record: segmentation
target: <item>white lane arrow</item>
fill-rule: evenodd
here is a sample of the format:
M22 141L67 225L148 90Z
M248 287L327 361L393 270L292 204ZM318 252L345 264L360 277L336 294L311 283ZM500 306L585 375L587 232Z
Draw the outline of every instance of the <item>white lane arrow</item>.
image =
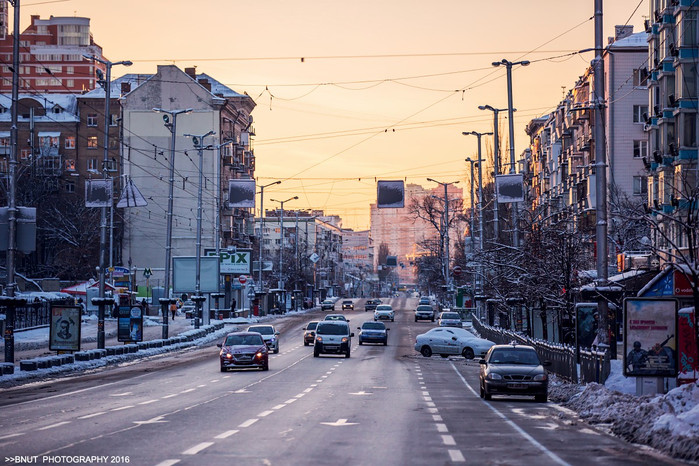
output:
M323 422L320 424L337 427L338 426L344 426L357 425L357 423L349 423L348 424L347 419L338 419L338 421L334 422Z
M156 417L146 421L134 421L134 423L139 425L148 424L161 423L165 423L169 421L162 420L163 416L158 416Z

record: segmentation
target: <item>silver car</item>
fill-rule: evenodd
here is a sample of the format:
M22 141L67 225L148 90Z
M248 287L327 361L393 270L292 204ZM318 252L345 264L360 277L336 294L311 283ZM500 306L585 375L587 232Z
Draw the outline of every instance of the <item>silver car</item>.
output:
M441 327L455 327L462 328L462 321L459 313L447 311L448 312L441 312L438 319L438 325Z
M261 334L269 350L276 354L279 353L279 338L280 332L276 331L275 327L272 325L254 325L247 328L247 332L256 332Z
M384 304L379 304L374 312L374 321L385 320L389 320L393 323L395 316L392 306Z
M434 353L446 358L452 355L460 355L468 359L472 359L477 355L484 355L494 344L494 342L480 338L461 328L436 327L416 337L415 350L419 352L425 357L431 357Z

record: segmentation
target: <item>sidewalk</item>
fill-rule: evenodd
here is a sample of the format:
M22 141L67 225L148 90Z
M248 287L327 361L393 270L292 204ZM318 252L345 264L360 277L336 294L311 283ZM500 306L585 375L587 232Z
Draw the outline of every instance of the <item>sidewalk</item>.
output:
M15 332L14 364L18 365L21 360L57 354L49 349L49 326L28 330ZM87 315L83 317L81 325L81 351L97 348L97 328L98 320L96 316ZM143 341L153 340L162 338L162 318L158 316L146 316L144 320L143 335ZM172 337L194 328L191 319L187 319L182 315L178 315L174 321L169 316L168 336ZM125 344L117 340L117 320L113 318L105 318L105 346L112 346Z

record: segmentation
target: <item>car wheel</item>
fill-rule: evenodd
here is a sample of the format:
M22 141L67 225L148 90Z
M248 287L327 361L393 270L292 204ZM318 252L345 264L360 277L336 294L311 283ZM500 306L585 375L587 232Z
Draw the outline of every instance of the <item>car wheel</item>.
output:
M492 395L489 393L484 388L483 398L486 400L490 400L492 399Z
M383 344L385 346L387 346L387 341L384 341Z
M465 347L462 352L462 356L467 359L474 359L475 355L473 350L471 348Z
M348 350L345 355L345 358L350 358L350 350Z
M359 344L360 346L364 344L363 343L360 339Z
M268 371L269 369L269 368L268 364L266 364L262 367L262 371Z
M425 345L421 348L420 353L421 353L423 357L427 357L427 358L431 357L432 353L432 351L430 347Z
M415 322L418 322L418 318L416 316L415 318Z
M308 342L304 341L304 346L308 346L310 344Z
M314 350L314 357L319 357L319 352L318 350Z
M274 354L278 354L279 352L279 348L277 347L273 352Z
M443 358L447 358L450 356L447 354L441 354L439 355Z
M220 372L227 372L227 368L226 368L223 366L220 367Z
M394 322L394 319L392 317L391 322Z
M546 403L547 401L547 394L542 394L544 395L535 395L535 401L538 402Z
M431 322L435 322L435 319L433 318L432 317Z

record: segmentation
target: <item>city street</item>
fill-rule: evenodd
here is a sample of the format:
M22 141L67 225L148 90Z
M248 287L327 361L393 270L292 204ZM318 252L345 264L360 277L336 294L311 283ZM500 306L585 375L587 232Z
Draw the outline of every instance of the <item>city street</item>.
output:
M247 371L220 373L216 346L154 358L122 367L106 369L80 376L6 390L0 402L0 447L6 464L37 456L36 463L61 462L59 457L71 456L73 464L95 464L95 459L77 457L103 457L106 464L170 465L261 464L454 464L679 464L673 460L625 442L579 420L574 413L552 402L543 405L528 398L502 398L487 402L478 398L478 359L422 357L412 349L416 335L434 326L429 322L413 323L414 299L396 298L389 300L396 311L396 322L386 324L390 329L388 346L361 345L354 337L351 358L332 356L313 357L312 349L302 344L304 322L324 316L322 311L285 317L273 322L281 332L280 354L270 355L270 372ZM360 324L374 316L364 311L363 300L355 300L356 311L346 312L356 336Z

